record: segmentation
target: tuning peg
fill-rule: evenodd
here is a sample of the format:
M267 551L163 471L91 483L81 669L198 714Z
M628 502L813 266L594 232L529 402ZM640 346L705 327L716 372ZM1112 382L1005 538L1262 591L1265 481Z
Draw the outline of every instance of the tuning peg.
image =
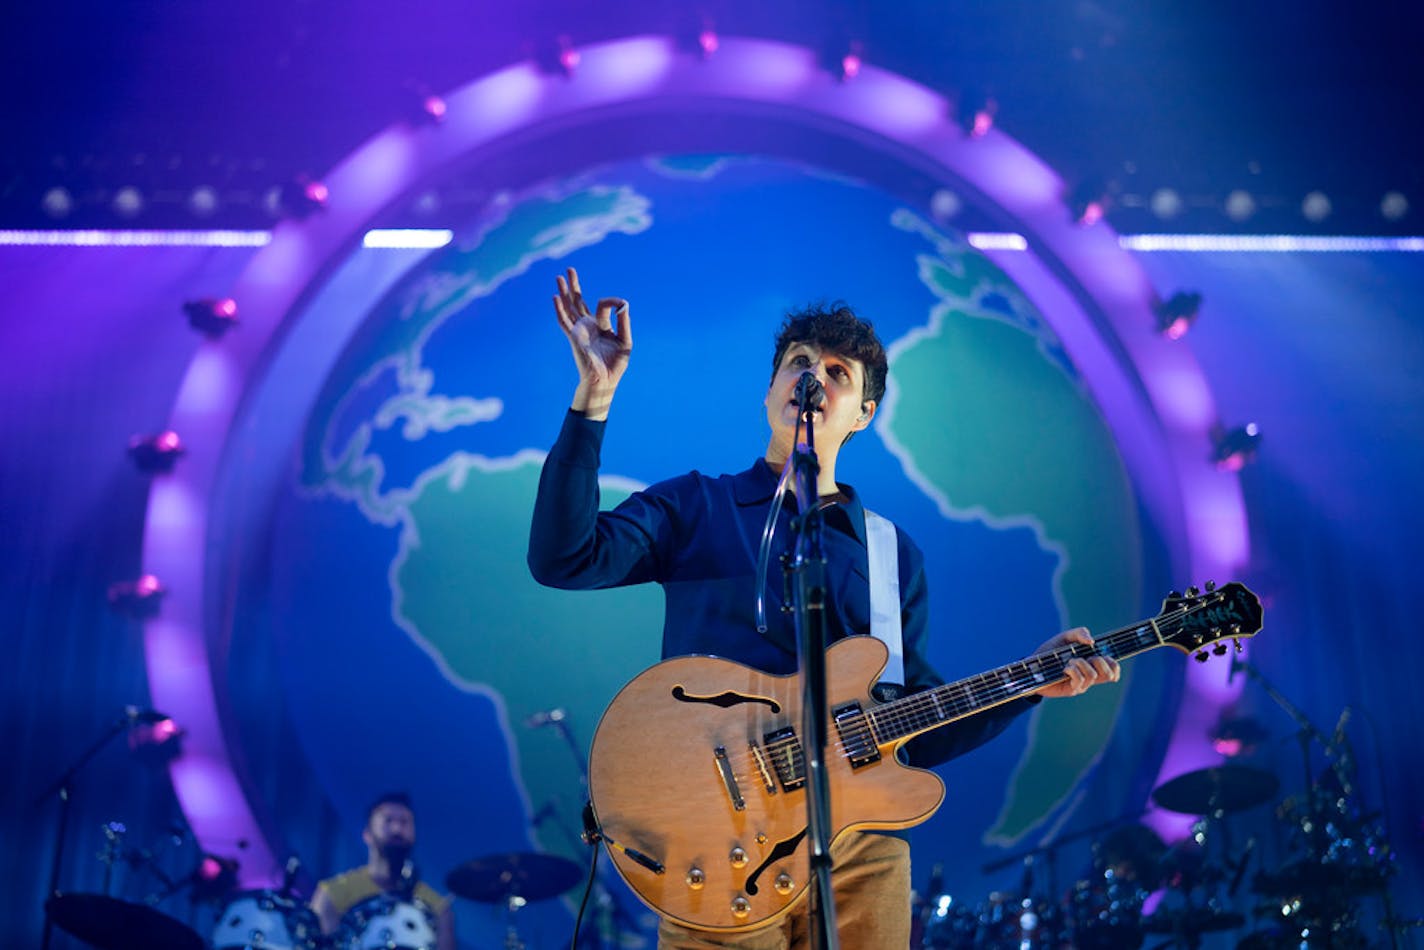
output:
M1228 648L1225 642L1219 642L1212 648L1212 653L1217 656L1221 656L1226 654Z
M1199 589L1194 586L1189 586L1186 591L1187 598L1195 598L1199 596Z
M1169 600L1177 600L1182 598L1182 593L1174 589L1169 592L1168 597Z
M1241 633L1241 628L1239 624L1232 624L1229 628L1231 635L1236 636ZM1238 649L1239 647L1239 640L1238 642Z
M1235 648L1235 653L1239 654L1243 652L1244 648L1240 640L1238 639L1233 639L1233 643Z
M1199 662L1205 663L1210 658L1205 649L1194 654L1194 658Z
M1214 592L1217 586L1215 581L1209 580L1205 583L1205 590L1209 593Z

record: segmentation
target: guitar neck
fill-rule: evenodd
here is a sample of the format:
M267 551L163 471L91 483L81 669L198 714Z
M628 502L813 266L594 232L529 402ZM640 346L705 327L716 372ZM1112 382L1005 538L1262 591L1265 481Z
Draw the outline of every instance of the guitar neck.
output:
M882 744L903 740L1024 696L1067 678L1065 670L1071 659L1101 656L1122 660L1152 649L1168 645L1172 630L1182 620L1169 613L1098 636L1092 646L1074 643L1013 662L974 676L927 690L876 707L867 714L877 739Z

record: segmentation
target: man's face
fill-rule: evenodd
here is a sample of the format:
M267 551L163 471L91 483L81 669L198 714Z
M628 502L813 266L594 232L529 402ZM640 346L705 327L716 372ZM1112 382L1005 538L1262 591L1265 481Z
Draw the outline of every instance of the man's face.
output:
M367 844L383 854L408 854L415 844L415 825L413 811L398 803L388 802L379 805L371 814L363 838Z
M867 427L875 412L876 404L863 400L864 366L858 361L806 343L792 343L785 351L767 394L765 404L774 442L785 439L788 444L794 432L798 413L794 400L798 380L803 372L810 371L822 382L826 395L824 403L814 416L817 448L829 445L839 446L851 434Z

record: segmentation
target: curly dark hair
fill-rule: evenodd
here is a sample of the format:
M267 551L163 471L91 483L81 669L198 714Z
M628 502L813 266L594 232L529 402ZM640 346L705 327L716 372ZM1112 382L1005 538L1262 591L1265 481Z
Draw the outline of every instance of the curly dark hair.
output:
M796 343L808 344L860 362L864 369L862 400L880 403L885 393L888 364L885 350L871 322L860 317L843 301L816 303L787 313L776 337L772 366L773 380L787 350Z

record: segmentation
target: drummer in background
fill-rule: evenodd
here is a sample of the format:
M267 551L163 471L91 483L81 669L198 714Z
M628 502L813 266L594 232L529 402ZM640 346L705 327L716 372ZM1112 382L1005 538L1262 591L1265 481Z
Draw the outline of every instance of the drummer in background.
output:
M366 864L320 882L311 900L311 908L318 916L323 934L330 935L337 930L345 914L362 901L383 894L390 894L404 901L414 898L425 904L435 916L436 950L455 950L454 923L450 900L419 879L411 859L416 838L414 813L410 798L405 792L391 792L378 797L369 809L362 837L368 849L368 860Z

